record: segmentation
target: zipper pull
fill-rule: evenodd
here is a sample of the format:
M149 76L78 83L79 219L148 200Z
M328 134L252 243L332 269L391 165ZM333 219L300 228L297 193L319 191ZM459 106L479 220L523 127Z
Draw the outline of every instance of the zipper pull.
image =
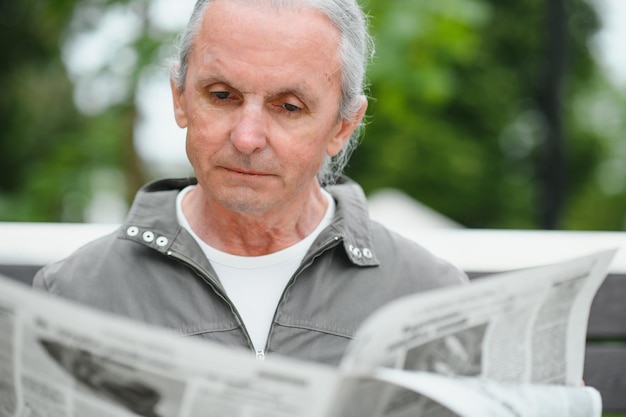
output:
M257 350L256 353L256 359L262 361L265 359L265 354L263 350Z

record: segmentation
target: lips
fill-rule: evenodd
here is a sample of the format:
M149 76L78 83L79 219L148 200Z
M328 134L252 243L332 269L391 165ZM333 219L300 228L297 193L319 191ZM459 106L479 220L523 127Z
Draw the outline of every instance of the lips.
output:
M265 176L272 175L266 172L248 169L244 168L232 167L224 167L224 169L237 174L253 176Z
M238 155L220 155L215 157L212 161L214 168L222 169L231 174L250 177L259 177L274 176L276 172L279 172L279 166L268 159L263 159L257 158L253 160L250 156Z

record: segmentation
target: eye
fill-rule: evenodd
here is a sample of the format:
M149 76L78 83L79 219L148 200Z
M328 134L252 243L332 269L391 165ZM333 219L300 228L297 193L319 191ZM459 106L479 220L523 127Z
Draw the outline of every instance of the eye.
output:
M225 91L217 91L215 92L211 92L211 96L219 100L224 100L228 99L231 95L229 92Z
M300 111L301 109L301 108L292 104L288 103L283 103L282 106L286 111L291 113Z

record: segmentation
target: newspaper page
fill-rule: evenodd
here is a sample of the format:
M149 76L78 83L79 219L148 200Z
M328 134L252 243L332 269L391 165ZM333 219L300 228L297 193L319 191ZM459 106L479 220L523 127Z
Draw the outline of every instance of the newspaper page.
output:
M268 361L260 361L250 352L179 337L167 331L118 318L39 293L7 279L0 279L0 417L127 417L132 416L155 417L207 417L228 416L265 417L269 416L310 417L326 415L329 399L336 387L338 376L335 368L278 358Z
M463 417L499 415L579 417L571 410L588 410L587 416L600 417L598 393L592 389L526 384L519 388L517 382L558 382L572 357L582 362L582 356L572 356L573 345L585 342L571 333L584 332L584 325L572 321L586 320L591 299L612 256L607 252L569 263L524 271L498 279L485 278L469 286L429 292L426 297L413 297L397 301L371 318L359 333L341 369L279 357L259 361L248 351L179 337L170 332L97 311L38 292L9 280L0 279L0 417L206 417L221 416L244 417L401 416ZM532 369L554 359L545 353L547 340L565 354L550 377ZM420 373L393 369L374 369L381 366L428 371ZM518 414L497 412L520 407ZM495 384L485 378L516 383ZM511 364L504 363L516 354L520 357ZM527 405L541 403L541 411ZM560 338L568 342L561 346Z
M587 387L573 387L558 385L519 383L506 383L476 378L442 376L438 374L416 371L410 372L393 369L379 368L361 375L357 373L346 377L338 393L337 406L329 416L336 417L356 417L369 416L402 417L416 416L425 417L600 417L602 412L602 403L600 395L597 390Z
M349 348L342 365L345 369L383 367L432 372L440 374L482 378L505 382L522 382L579 386L582 381L587 321L592 300L605 277L616 250L609 250L557 264L516 271L477 279L467 286L439 289L406 297L380 309L361 326Z

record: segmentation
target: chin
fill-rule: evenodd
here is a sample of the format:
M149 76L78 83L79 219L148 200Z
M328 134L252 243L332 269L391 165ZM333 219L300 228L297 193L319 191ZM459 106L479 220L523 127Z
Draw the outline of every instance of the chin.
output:
M269 199L262 198L253 192L247 192L243 191L239 192L235 191L234 193L225 198L218 199L218 202L224 207L232 211L248 214L260 214L266 212L271 208L273 199L269 198Z

